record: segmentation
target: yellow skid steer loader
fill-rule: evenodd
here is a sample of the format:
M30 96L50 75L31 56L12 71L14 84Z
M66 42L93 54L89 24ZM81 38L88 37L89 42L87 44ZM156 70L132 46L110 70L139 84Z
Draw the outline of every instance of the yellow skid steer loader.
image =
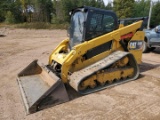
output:
M27 113L28 114L41 110L47 107L56 105L70 100L70 94L67 86L71 86L73 90L82 95L91 93L113 86L133 80L137 79L139 75L139 68L138 66L141 62L143 41L144 39L144 33L141 28L143 21L143 19L126 26L118 24L118 19L115 13L111 11L90 7L85 6L74 9L70 12L71 18L71 23L69 31L69 38L61 42L53 51L49 57L49 62L47 66L43 64L36 59L18 74L17 82L18 81L21 93Z

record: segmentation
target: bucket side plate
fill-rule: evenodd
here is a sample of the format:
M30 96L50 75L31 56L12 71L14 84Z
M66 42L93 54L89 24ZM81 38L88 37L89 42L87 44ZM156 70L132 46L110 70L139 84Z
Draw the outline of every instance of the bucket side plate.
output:
M41 63L36 60L34 61L18 74L18 78L17 79L20 89L23 100L23 101L27 114L33 113L39 110L52 106L68 101L69 101L68 95L64 85L60 78L58 77L46 67Z

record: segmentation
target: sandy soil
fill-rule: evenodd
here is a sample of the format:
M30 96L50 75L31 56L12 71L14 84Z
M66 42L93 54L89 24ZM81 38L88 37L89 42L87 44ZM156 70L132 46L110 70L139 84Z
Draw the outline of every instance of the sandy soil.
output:
M103 119L112 120L126 120L130 119L137 120L160 120L160 56L160 49L157 49L153 52L148 53L143 55L143 63L140 65L141 73L140 77L137 80L113 87L105 90L78 98L66 103L37 112L37 113L26 116L16 79L16 75L28 64L35 59L40 59L43 63L47 64L48 56L59 42L67 37L66 31L62 30L34 30L12 29L8 29L6 37L0 37L0 120L59 120L70 120L74 119L79 120L105 120Z

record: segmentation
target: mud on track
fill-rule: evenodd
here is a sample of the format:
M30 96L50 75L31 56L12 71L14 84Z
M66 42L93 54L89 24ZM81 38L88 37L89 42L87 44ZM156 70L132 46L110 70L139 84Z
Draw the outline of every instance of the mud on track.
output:
M117 86L95 93L78 98L66 103L37 112L37 113L26 116L23 105L16 79L16 75L28 64L35 59L40 59L43 63L47 64L49 55L55 47L59 42L67 37L67 32L63 30L33 30L13 29L9 29L7 36L0 37L0 120L50 120L69 120L73 119L80 120L117 120L121 119L124 120L128 119L139 120L160 120L160 49L156 49L155 51L145 54L143 54L143 62L140 66L141 72L139 79L128 83Z

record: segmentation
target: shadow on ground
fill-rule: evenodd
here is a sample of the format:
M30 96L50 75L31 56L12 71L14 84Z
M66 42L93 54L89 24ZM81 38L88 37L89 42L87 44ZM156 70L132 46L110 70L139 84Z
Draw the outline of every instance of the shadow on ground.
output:
M142 54L154 53L157 54L160 54L160 47L158 47L152 51L148 51L148 52Z
M5 37L7 35L0 35L0 37Z
M152 52L156 54L160 54L160 48L157 48L153 51Z
M140 70L140 72L146 72L146 71L154 69L159 67L160 65L160 64L155 64L157 65L153 64L147 63L146 62L142 62L139 66Z

